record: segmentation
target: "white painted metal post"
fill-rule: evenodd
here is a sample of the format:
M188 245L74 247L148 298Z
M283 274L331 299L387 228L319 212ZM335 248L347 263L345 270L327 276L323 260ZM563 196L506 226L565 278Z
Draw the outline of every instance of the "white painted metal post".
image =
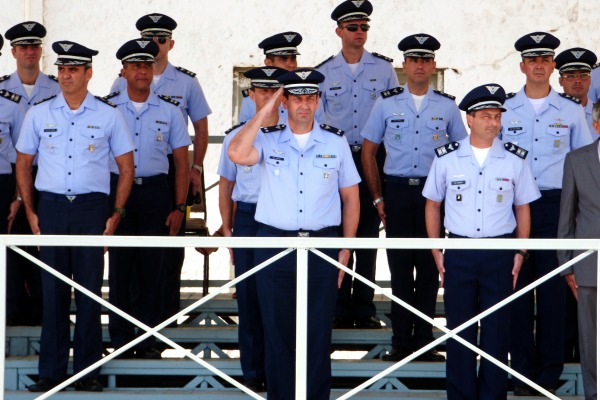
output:
M308 250L305 248L297 248L297 275L296 300L297 304L296 309L296 360L295 383L295 396L296 400L306 400L307 354L307 328L308 314L307 310L308 306Z
M6 302L2 302L0 309L0 383L0 400L4 400L4 393L5 383L4 381L5 361L6 327ZM6 244L4 240L0 240L0 299L6 299L6 293L7 249Z

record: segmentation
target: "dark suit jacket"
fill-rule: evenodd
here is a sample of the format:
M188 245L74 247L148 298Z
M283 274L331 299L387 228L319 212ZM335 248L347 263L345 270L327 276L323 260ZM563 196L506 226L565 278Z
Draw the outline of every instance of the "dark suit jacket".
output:
M558 238L600 238L600 163L598 150L599 142L595 142L571 152L565 157L558 234ZM597 287L597 253L594 253L573 266L571 270L567 270L563 273L574 272L577 286ZM558 257L561 264L584 252L583 251L559 250Z

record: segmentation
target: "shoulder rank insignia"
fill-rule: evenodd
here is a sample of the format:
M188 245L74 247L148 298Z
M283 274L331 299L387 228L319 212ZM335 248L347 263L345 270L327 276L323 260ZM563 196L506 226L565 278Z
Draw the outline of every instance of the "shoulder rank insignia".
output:
M576 98L565 93L560 93L559 95L564 98L568 99L578 104L582 103L581 102L580 100Z
M234 130L239 127L244 125L247 121L243 121L233 126L224 132L225 134L226 135Z
M279 131L285 129L286 125L284 124L280 124L276 125L267 127L261 127L261 131L264 133L269 133Z
M8 80L10 77L10 75L6 75L1 77L0 78L0 82L2 82Z
M22 97L22 96L15 93L11 92L7 90L0 90L0 96L7 99L12 101L16 103L19 103Z
M515 92L511 92L506 94L506 98L509 99L515 97L517 93Z
M57 82L58 82L58 78L56 76L52 75L48 75L48 79L49 78L54 81Z
M335 134L339 136L343 136L344 135L344 131L342 130L326 124L321 124L320 127L324 130Z
M438 90L434 90L435 93L442 96L446 97L452 100L454 100L457 98L454 96L449 94Z
M593 65L592 68L592 69L596 69L596 68L600 67L600 63L597 63Z
M120 94L120 91L116 91L102 97L103 99L108 100L117 96Z
M95 98L99 100L101 102L110 106L114 108L118 107L117 106L116 104L100 96L95 96Z
M249 89L243 89L241 92L243 97L245 98L249 96Z
M393 59L388 57L375 52L373 52L372 55L378 58L382 59L391 63L393 62Z
M316 69L320 67L326 63L334 58L334 55L331 56L315 66L314 68Z
M525 159L528 153L528 151L512 143L504 143L504 148L509 152L523 159Z
M436 152L437 157L441 157L458 149L459 147L459 143L457 142L451 142L446 144L435 149L435 154Z
M48 97L39 101L34 103L34 107L36 105L38 105L54 98L58 96L57 95L53 95L53 96Z
M186 69L182 67L175 67L176 69L177 70L181 72L190 76L191 77L195 77L196 75L197 74L193 72Z
M403 93L404 90L403 87L397 87L392 89L386 90L381 92L381 96L384 98L388 98L394 96L398 94Z
M162 95L158 95L159 99L160 99L168 103L172 104L176 106L179 106L180 104L181 103L173 99L169 96Z

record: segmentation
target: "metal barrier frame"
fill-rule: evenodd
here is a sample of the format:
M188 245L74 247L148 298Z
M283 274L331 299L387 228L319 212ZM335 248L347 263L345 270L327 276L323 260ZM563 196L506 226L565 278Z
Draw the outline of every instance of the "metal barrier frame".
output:
M308 251L312 252L414 313L442 331L444 335L341 396L340 400L350 398L373 383L449 338L453 338L473 351L539 391L549 398L559 400L559 398L463 339L456 335L464 329L581 260L600 249L600 239L420 239L314 238L307 237L289 238L254 238L250 237L226 238L199 238L126 236L67 236L45 235L0 235L0 298L6 298L6 257L8 248L25 257L56 277L97 301L105 307L146 331L143 335L130 342L37 398L45 399L152 335L176 349L255 399L265 399L187 350L158 332L172 322L275 261L296 250L297 256L296 365L296 399L306 399L306 391ZM383 289L322 253L316 248L412 249L506 249L553 250L562 249L583 250L583 253L456 328L451 331L393 295L384 293ZM155 327L150 327L130 316L22 250L17 246L156 247L185 247L282 248L281 252L187 307ZM6 307L0 307L0 337L5 337ZM5 358L5 339L0 344L0 370L4 372ZM4 400L4 373L0 377L0 400ZM596 317L600 320L600 308ZM597 281L600 287L600 273ZM597 262L600 268L600 256Z

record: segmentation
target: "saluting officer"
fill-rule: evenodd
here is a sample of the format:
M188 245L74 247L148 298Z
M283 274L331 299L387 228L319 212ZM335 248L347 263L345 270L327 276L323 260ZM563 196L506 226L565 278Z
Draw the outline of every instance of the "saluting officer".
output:
M285 89L282 101L287 109L289 126L281 125L261 128L281 95L281 88L250 121L245 124L229 145L228 154L232 161L241 165L258 165L260 169L260 187L255 218L259 223L257 237L301 236L338 237L338 226L343 225L343 237L354 237L358 221L359 201L357 184L360 179L351 157L351 153L341 131L328 125L318 125L314 117L319 101L319 84L324 78L322 74L311 69L299 69L282 75L279 79ZM265 336L265 365L269 399L290 399L294 397L295 357L296 261L293 253L260 270L256 278ZM329 399L331 382L330 348L331 344L331 325L335 307L337 290L343 274L329 263L313 254L308 255L308 336L311 340L307 357L307 399ZM346 266L350 256L349 250L328 249L323 252ZM257 264L280 252L280 249L257 249L255 259Z
M576 47L563 51L555 58L556 68L560 73L559 84L563 87L564 93L578 100L584 109L586 120L591 133L595 133L592 115L593 102L589 97L589 91L591 83L591 74L592 66L597 62L597 56L591 51L580 47Z
M400 86L390 59L377 53L370 53L364 48L370 26L368 22L374 6L367 0L352 1L348 0L338 5L332 12L331 17L337 24L336 33L342 43L342 49L336 56L332 56L316 67L326 78L320 86L322 93L320 108L316 120L337 127L345 132L345 137L352 151L352 156L362 181L359 185L360 201L360 218L357 237L379 237L380 220L375 209L371 206L372 200L362 169L361 159L362 139L360 134L372 108L382 91ZM358 328L377 329L381 327L373 301L374 290L358 281L353 283L352 277L348 275L344 279L338 298L334 327L339 328ZM374 282L377 251L373 249L357 249L355 272ZM382 145L377 154L377 163L381 174L385 157L385 149Z
M429 84L431 75L436 71L435 52L441 45L432 35L421 33L406 37L400 41L398 47L404 54L403 69L407 75L407 85L384 91L375 104L361 134L363 138L362 163L365 176L377 212L386 230L387 237L426 237L424 212L425 202L421 192L434 157L434 149L450 141L462 140L467 134L453 96L433 89ZM437 270L430 252L426 250L387 250L391 278L392 293L432 318L434 317L436 300L439 284ZM432 325L392 301L392 352L382 357L386 361L399 361L433 340ZM379 145L383 142L387 151L383 177L379 175L376 157ZM442 355L433 350L418 357L419 361L444 361ZM381 180L385 180L385 196L382 190Z
M68 235L112 235L120 222L133 179L133 145L124 120L115 105L88 92L87 85L92 76L92 57L99 52L70 41L57 41L51 47L57 53L58 77L62 93L47 99L30 110L26 116L17 146L17 183L33 234ZM67 364L69 357L71 287L44 271L42 277L44 307L39 362L39 381L27 389L34 392L44 392L51 389L67 377ZM40 251L41 260L97 295L101 296L104 261L102 247L53 247L43 246ZM75 290L76 322L73 343L73 371L77 373L102 358L102 333L100 317L100 304ZM112 154L115 158L120 174L114 204L109 203L110 183L109 160ZM101 391L103 386L97 381L99 370L95 370L76 383L76 390ZM36 154L39 167L34 187L41 193L37 210L33 205L33 187L31 167Z
M128 214L115 232L119 235L134 236L138 235L147 236L176 235L185 216L186 208L185 202L188 189L188 147L191 143L178 102L164 96L151 93L152 71L155 57L159 50L158 45L148 38L129 40L118 49L116 56L124 64L121 74L127 82L126 91L111 95L110 101L115 103L125 119L134 144L134 160L135 176L131 193L125 208ZM163 303L162 288L164 273L164 248L137 248L115 247L109 251L109 293L111 303L132 315L149 326L155 326L162 321L161 307ZM110 314L109 329L113 348L119 348L136 337L136 330L132 324L116 315ZM134 348L136 358L161 358L160 352L154 348L156 338L152 336ZM176 203L172 204L167 176L169 168L168 155L171 148L176 174ZM120 176L117 165L111 160L111 185L113 194ZM133 351L122 356L131 357ZM134 292L137 300L134 308Z
M531 204L531 238L556 238L562 182L563 166L565 155L572 150L591 143L591 137L582 107L568 95L559 94L551 88L549 80L555 66L554 51L560 44L560 40L547 32L533 32L522 37L515 42L515 49L521 52L522 60L519 67L526 78L526 85L517 93L509 94L505 105L507 110L502 117L502 142L518 145L529 152L528 161L543 197ZM537 314L534 320L534 290L518 298L511 306L511 366L520 373L552 392L555 388L562 370L564 354L564 334L565 284L558 275L535 288L535 301ZM556 268L558 264L556 251L542 251L534 250L517 283L518 290ZM527 386L516 380L514 392L518 395L529 395L533 393Z
M264 51L265 56L264 65L281 68L285 70L290 71L297 69L297 56L299 53L297 47L302 41L302 37L298 32L290 31L276 34L265 39L259 43L258 47ZM239 122L247 121L251 119L257 111L254 103L250 95L251 88L242 90L243 99L241 105L239 116ZM287 121L287 112L281 104L279 108L280 117Z
M441 224L440 208L443 201L445 205L444 225L451 238L488 238L513 237L528 238L530 225L529 203L540 197L531 169L525 160L528 151L512 144L503 144L497 137L500 130L505 92L499 85L491 83L477 87L468 93L458 107L467 113L466 119L471 132L470 136L458 142L451 142L435 150L436 155L423 190L423 196L427 198L425 212L427 231L429 238L440 238ZM513 289L523 262L525 251L497 250L449 250L431 249L445 290L444 299L448 329L452 329L509 296ZM447 343L447 399L507 399L507 373L483 358L477 371L477 354L451 338ZM509 313L505 306L481 320L479 348L503 363L507 363L509 331L508 327ZM477 344L477 323L458 334L472 344Z

